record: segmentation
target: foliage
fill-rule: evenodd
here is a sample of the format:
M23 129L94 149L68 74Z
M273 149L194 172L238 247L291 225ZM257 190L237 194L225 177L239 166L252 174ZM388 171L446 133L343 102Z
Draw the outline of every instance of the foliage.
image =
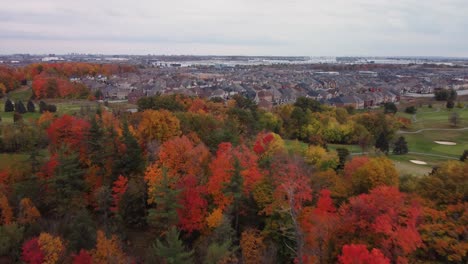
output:
M374 248L372 251L368 251L367 246L360 244L353 244L349 245L344 245L342 251L343 252L341 256L339 256L339 263L344 264L351 264L355 263L368 264L390 264L390 260L384 256L380 250Z
M97 233L96 248L91 251L91 254L93 259L93 263L113 263L122 264L127 263L127 258L122 250L117 236L113 235L109 238L107 238L104 232L98 229Z
M402 136L400 137L399 137L397 141L396 141L394 145L393 154L401 155L403 154L407 154L408 152L408 148L407 143L404 137Z
M170 264L187 263L192 263L191 255L192 256L194 251L189 251L185 250L183 243L179 238L179 231L175 227L171 227L166 234L165 241L158 240L151 246L155 256L159 258L164 263Z

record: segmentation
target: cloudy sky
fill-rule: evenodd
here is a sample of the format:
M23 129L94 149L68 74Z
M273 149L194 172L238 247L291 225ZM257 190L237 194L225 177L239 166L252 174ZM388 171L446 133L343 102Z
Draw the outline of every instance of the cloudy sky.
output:
M462 0L252 0L42 0L0 0L0 54L21 53L52 53L61 54L70 52L113 54L192 54L227 55L293 55L316 56L459 56L468 57L468 0Z

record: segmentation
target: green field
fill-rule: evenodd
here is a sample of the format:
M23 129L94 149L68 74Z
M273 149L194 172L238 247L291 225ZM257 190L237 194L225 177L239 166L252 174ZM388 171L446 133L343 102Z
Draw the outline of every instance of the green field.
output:
M402 111L397 113L398 116L404 117L410 119L412 123L410 131L415 131L420 129L429 128L454 128L449 121L450 115L454 112L458 113L460 117L460 122L457 127L468 127L468 108L455 108L451 110L447 110L444 104L436 104L431 108L425 106L417 108L417 111L415 115L407 114ZM464 104L467 105L466 101Z

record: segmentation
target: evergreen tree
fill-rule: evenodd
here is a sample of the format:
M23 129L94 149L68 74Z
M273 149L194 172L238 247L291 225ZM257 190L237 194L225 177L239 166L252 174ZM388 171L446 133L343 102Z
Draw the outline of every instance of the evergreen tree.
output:
M243 178L241 174L242 168L239 161L237 157L234 157L234 163L231 180L229 184L225 189L226 196L231 196L233 199L232 205L232 209L234 216L234 227L237 232L238 230L239 221L240 205L243 198L242 188L243 184Z
M192 256L194 252L192 251L187 251L184 246L182 241L179 238L179 232L176 227L172 227L167 233L165 237L165 241L158 240L152 245L152 249L155 256L160 259L162 263L172 264L193 263Z
M380 133L380 134L376 141L375 146L378 149L387 154L389 150L389 143L387 138L385 134L386 133Z
M395 104L391 102L389 102L384 104L384 113L393 113L393 114L397 112L397 108Z
M39 109L40 113L42 113L49 110L47 110L47 105L44 101L40 101L39 104Z
M395 143L395 145L393 151L394 154L400 155L408 153L408 148L407 143L404 137L402 136L398 138L398 139Z
M15 111L18 113L23 114L27 112L27 111L22 101L20 100L16 102L15 107Z
M55 208L54 208L59 215L65 215L70 209L82 207L84 204L82 200L84 196L85 187L86 187L84 180L84 171L81 167L79 158L77 153L70 153L68 149L62 148L58 154L58 164L55 170L55 176L50 179L50 182L55 192L54 199Z
M128 183L127 191L123 195L120 201L119 206L119 213L121 216L124 223L127 227L140 228L146 226L146 202L147 200L145 183L140 179L131 178Z
M339 160L339 165L337 166L337 170L343 170L347 159L350 154L349 150L345 148L337 148L336 150L338 154Z
M174 188L175 182L167 176L167 169L163 168L162 177L161 181L155 190L155 194L153 196L156 203L156 207L149 210L148 221L149 224L155 227L162 232L167 231L170 227L175 226L178 222L178 218L177 209L181 207L177 202L181 190Z
M27 104L27 111L32 113L35 112L35 106L33 102L31 101L33 100L29 100Z
M5 112L13 112L15 108L13 102L9 99L8 98L5 102L4 109Z
M103 165L103 161L104 161L102 156L103 152L103 148L102 144L104 135L100 125L96 119L94 115L91 118L90 123L90 127L88 135L88 155L92 164L102 167Z
M460 161L464 162L465 161L468 159L468 150L464 150L464 151L460 158Z
M125 152L121 156L117 166L116 172L120 173L120 174L128 176L132 174L139 174L143 172L144 168L144 162L141 149L137 141L130 131L129 132L128 124L124 121L122 136L122 140L125 146Z

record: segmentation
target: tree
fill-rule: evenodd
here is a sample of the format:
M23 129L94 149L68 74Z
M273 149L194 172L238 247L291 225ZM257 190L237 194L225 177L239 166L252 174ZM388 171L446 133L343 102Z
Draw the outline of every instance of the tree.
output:
M58 262L61 258L65 250L65 245L64 247L63 242L60 237L56 237L51 235L47 233L41 233L38 238L38 243L41 250L42 253L43 251L44 257L43 264L54 264Z
M92 256L91 256L89 252L83 249L81 249L77 255L73 255L73 264L92 264L93 262Z
M171 264L188 263L193 263L192 256L194 251L187 251L184 247L183 242L179 238L179 232L175 227L171 227L167 233L166 232L165 241L158 240L152 245L152 249L155 256L159 258L163 263Z
M407 257L422 245L421 237L417 229L420 223L418 220L421 214L421 210L418 204L414 201L410 200L408 196L400 192L394 187L382 186L374 189L368 194L362 194L358 196L350 198L349 203L340 207L339 211L340 223L336 238L338 237L337 246L342 246L358 241L371 247L377 248L388 258L393 262L398 262L407 261Z
M454 101L450 100L449 99L446 103L446 108L449 109L453 109L455 105Z
M23 114L27 112L27 111L22 101L20 100L15 103L15 111L18 113Z
M262 263L266 247L264 243L263 238L259 231L254 229L247 229L241 233L240 245L242 252L242 263L249 264L253 264Z
M142 179L132 178L128 181L127 190L122 196L119 205L119 213L121 216L125 225L128 227L140 228L146 226L146 203L147 199L146 190L146 185Z
M399 182L399 175L393 163L390 159L383 157L371 159L362 166L357 169L351 176L351 183L354 194L366 193L375 188L382 185L391 186L398 186Z
M36 237L29 240L25 241L22 247L22 253L21 260L27 263L32 264L40 264L44 263L45 258L45 254L42 251L39 245L38 238Z
M380 133L379 136L376 141L375 146L378 149L384 153L387 154L389 150L389 145L387 137L384 133Z
M393 153L397 155L407 154L408 152L408 148L407 143L404 137L402 136L400 136L397 141L396 141L394 146Z
M460 161L464 162L465 161L468 159L468 150L464 150L463 154L460 156Z
M468 202L460 202L453 205L449 205L445 208L439 210L428 207L424 208L423 213L424 221L419 227L424 246L421 253L418 257L419 261L452 263L465 263L468 259L467 251L468 249L468 242L465 237L467 232L466 227L468 224Z
M35 222L41 217L40 213L29 198L22 198L20 202L20 208L18 218L18 222L21 224L31 224Z
M337 225L339 224L337 211L330 196L331 192L326 189L321 190L315 207L310 207L312 206L305 207L300 217L301 228L305 231L305 250L307 258L311 260L315 260L320 263L324 263L331 262L330 256Z
M412 106L407 107L405 109L405 113L412 114L416 114L417 110L416 107Z
M111 263L122 264L127 263L127 260L125 254L121 248L119 241L117 236L113 235L109 238L107 238L104 232L98 229L97 233L96 248L90 252L93 259L93 263Z
M460 116L458 112L452 112L449 117L449 121L452 125L452 126L456 127L460 122L461 120Z
M15 108L13 102L9 99L8 98L5 102L4 109L5 112L14 112Z
M146 143L151 142L155 140L162 143L175 136L180 135L180 123L176 116L172 113L166 110L146 110L141 113L141 120L138 126L138 130L140 142L144 142Z
M122 139L124 146L124 153L120 155L119 159L115 165L114 171L118 172L123 175L128 176L135 174L139 174L143 172L144 168L144 162L142 150L136 139L130 131L127 122L124 122L123 126L122 135Z
M70 153L65 147L58 152L58 164L55 170L55 176L48 180L54 191L54 195L51 198L56 206L55 209L58 214L62 216L68 213L71 208L79 208L84 206L84 192L86 188L84 180L84 170L81 168L78 156L75 152Z
M120 209L119 208L120 201L122 197L125 193L127 189L128 178L124 177L121 175L119 175L118 180L114 181L112 189L113 207L111 207L111 211L116 212Z
M398 110L395 104L391 102L388 102L384 104L384 113L386 114L390 113L395 114Z
M23 240L25 228L21 226L16 223L12 223L12 224L0 226L0 256L9 256L12 262L18 260L20 256L21 248L21 244Z
M390 260L384 256L380 250L374 248L370 252L365 245L359 244L352 244L350 245L344 245L342 250L342 254L338 258L340 264L390 264Z
M176 202L181 191L181 190L176 188L174 179L169 177L166 169L162 168L161 178L155 180L153 188L148 190L149 201L147 202L157 205L153 208L149 209L148 222L151 225L157 228L160 233L164 232L177 224L179 220L177 210L182 206ZM150 170L147 174L152 172Z
M13 222L13 211L11 208L7 198L5 194L0 190L0 224L2 225L9 224Z
M350 157L350 153L348 149L346 148L337 148L336 150L338 155L339 161L337 168L339 170L343 170L345 167L346 162L349 157Z

